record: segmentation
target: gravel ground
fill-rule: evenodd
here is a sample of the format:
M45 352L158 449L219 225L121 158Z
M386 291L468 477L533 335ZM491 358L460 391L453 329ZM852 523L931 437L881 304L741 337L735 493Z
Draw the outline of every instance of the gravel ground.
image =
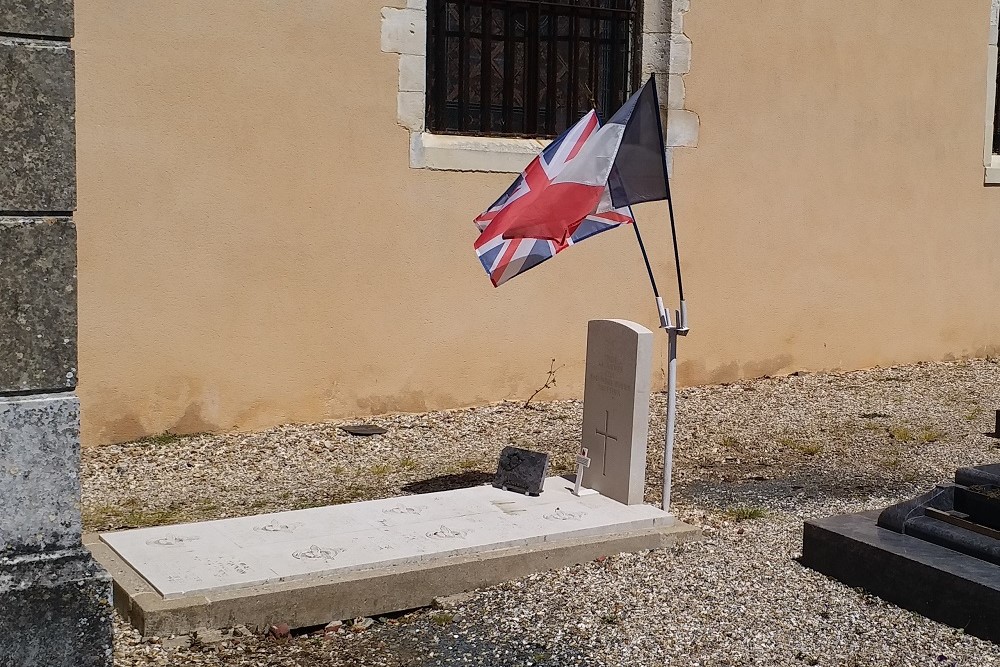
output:
M798 565L802 519L883 507L950 477L958 466L1000 461L993 429L993 410L1000 406L1000 364L991 360L969 360L830 374L809 374L682 390L675 467L675 512L704 530L706 540L665 550L623 555L542 574L479 591L454 609L418 611L380 620L364 631L348 622L341 632L304 634L285 640L256 636L182 648L169 641L141 641L122 621L116 627L116 665L376 666L490 665L494 667L584 665L1000 665L997 647L845 587ZM582 405L577 400L523 405L507 403L466 410L371 418L389 432L369 439L342 434L337 422L280 427L257 433L151 438L144 442L83 450L84 516L87 530L103 530L260 513L476 484L489 478L500 449L510 443L550 451L557 469L569 470L578 444ZM654 397L646 501L659 502L664 396Z

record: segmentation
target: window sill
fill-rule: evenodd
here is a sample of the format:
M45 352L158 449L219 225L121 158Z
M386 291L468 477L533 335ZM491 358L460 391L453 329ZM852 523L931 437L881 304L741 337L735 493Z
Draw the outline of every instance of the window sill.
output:
M985 184L1000 184L1000 155L992 155L991 162L985 169Z
M524 168L549 142L545 140L447 135L439 135L426 132L412 132L410 144L410 168L424 168L434 170L511 173L520 173Z

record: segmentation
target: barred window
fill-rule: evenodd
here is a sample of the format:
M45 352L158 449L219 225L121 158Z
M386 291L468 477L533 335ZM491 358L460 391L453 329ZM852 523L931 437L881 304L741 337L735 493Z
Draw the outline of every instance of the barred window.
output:
M605 119L621 105L639 81L639 0L428 0L427 96L426 123L430 132L475 135L535 137L555 137L595 105Z

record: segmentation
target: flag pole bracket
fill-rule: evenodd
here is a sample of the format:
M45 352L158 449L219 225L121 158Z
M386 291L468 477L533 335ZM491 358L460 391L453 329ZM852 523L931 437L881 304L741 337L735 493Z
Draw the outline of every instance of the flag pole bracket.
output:
M659 328L669 331L674 331L680 336L686 336L689 332L689 328L687 324L687 312L686 303L682 301L680 306L680 310L674 311L674 320L671 319L670 311L666 309L663 303L662 297L657 296L656 301L659 317L660 324ZM673 322L676 321L676 326Z
M681 336L686 336L689 332L687 312L686 302L682 299L680 302L680 310L676 312L678 325L677 326L677 333Z

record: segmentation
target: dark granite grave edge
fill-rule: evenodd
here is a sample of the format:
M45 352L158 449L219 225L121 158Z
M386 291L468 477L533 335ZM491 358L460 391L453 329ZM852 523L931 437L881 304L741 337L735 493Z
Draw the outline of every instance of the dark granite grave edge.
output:
M802 564L852 587L860 588L886 601L989 641L1000 642L1000 567L928 542L878 527L876 523L878 511L825 518L804 522Z

